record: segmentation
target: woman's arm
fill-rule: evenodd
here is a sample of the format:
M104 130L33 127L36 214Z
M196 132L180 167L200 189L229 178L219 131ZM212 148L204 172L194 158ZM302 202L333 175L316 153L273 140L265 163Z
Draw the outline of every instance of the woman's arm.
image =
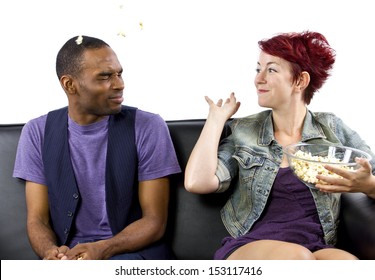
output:
M214 104L210 98L204 97L209 105L209 113L207 119L200 136L189 158L185 172L185 187L189 192L200 193L210 193L216 191L219 186L219 181L215 174L216 172L218 161L217 156L220 137L226 121L235 114L240 106L240 102L237 102L233 92L223 105L223 100L219 100L217 104Z

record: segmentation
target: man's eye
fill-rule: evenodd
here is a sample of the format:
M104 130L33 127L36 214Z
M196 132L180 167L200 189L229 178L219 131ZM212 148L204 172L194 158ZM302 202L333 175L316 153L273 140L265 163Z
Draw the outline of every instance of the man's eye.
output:
M102 75L98 78L101 80L106 80L110 79L111 75Z

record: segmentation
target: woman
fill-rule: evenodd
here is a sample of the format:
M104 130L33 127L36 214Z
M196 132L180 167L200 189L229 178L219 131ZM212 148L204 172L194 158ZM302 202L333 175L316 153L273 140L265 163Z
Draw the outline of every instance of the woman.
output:
M317 190L308 188L294 176L288 164L283 148L287 145L300 142L333 143L360 149L374 155L358 134L347 126L337 117L330 113L313 113L307 108L315 92L320 89L328 77L335 61L335 53L324 36L320 33L307 31L300 33L285 33L259 42L260 52L255 79L259 105L270 109L244 118L234 119L230 125L232 134L220 143L220 136L225 123L236 113L240 106L233 93L224 103L221 99L215 105L210 98L205 97L210 109L206 123L189 159L185 173L185 187L189 192L199 193L222 192L233 186L233 193L221 212L222 220L230 235L223 239L222 246L215 254L215 259L357 259L354 255L334 247L337 238L340 192L362 192L375 199L375 178L372 172L375 162L359 159L360 169L356 171L344 171L331 167L326 168L344 177L339 179L317 176L328 184L316 185Z

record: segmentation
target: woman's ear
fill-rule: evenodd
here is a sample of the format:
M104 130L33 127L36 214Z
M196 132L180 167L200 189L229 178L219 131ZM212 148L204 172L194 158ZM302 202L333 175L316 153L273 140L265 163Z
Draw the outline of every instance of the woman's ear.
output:
M300 74L300 76L296 84L297 88L301 91L303 91L308 87L310 80L310 76L308 72L304 71Z

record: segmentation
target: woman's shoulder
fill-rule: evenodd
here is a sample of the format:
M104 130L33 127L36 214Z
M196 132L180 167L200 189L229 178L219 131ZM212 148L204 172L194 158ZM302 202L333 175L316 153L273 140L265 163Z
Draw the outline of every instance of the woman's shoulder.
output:
M316 119L317 118L322 118L320 119L329 118L337 118L336 114L332 112L314 112L310 111Z
M310 114L311 113L313 118L318 122L323 124L327 124L330 125L338 122L339 120L341 123L341 120L335 113L331 112L311 112L310 110Z
M266 119L270 117L272 112L271 110L266 110L260 112L243 117L238 118L234 118L231 122L236 125L247 125L245 126L263 123Z

